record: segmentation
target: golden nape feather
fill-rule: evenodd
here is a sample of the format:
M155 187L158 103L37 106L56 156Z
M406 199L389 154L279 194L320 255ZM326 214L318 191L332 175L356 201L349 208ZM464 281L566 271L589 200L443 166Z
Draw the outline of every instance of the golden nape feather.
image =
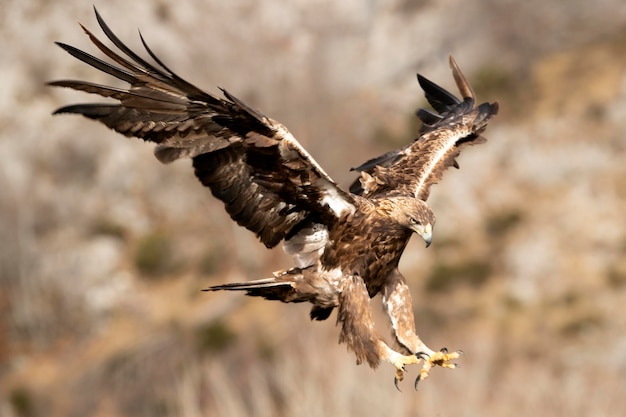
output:
M476 104L475 94L454 60L450 59L453 77L461 94L462 100L420 75L417 79L434 111L421 109L416 114L424 124L411 144L368 161L356 169L362 176L347 190L340 188L285 127L222 89L223 98L206 92L186 81L171 70L154 54L141 36L141 41L152 62L141 57L129 48L115 35L96 11L96 18L102 30L113 46L107 46L83 26L86 34L105 59L98 58L69 45L58 43L61 48L80 61L128 84L128 88L118 88L77 80L54 81L48 85L69 88L108 98L113 102L68 105L59 109L54 114L75 113L97 121L126 136L136 137L156 144L155 155L163 163L182 158L191 158L196 177L222 202L228 215L240 225L251 231L269 248L282 242L287 253L293 257L293 267L272 273L272 278L209 286L208 291L230 290L243 291L248 295L286 302L308 302L312 304L311 319L324 320L336 309L341 342L346 343L359 362L366 362L373 367L384 361L395 366L395 383L403 379L406 365L423 363L417 380L424 380L434 365L453 369L460 352L433 351L416 334L410 290L397 265L411 236L415 233L430 245L435 217L426 203L431 185L439 181L448 166L458 166L456 159L464 145L484 142L481 134L498 109L497 103ZM399 348L391 348L375 330L370 308L370 298L380 293Z

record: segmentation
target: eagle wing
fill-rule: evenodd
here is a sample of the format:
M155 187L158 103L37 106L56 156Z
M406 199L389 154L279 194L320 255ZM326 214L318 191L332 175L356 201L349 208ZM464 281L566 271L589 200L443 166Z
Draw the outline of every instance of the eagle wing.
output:
M105 45L83 26L85 32L100 51L118 65L111 64L66 44L56 43L62 48L76 58L131 85L127 90L83 81L65 80L50 82L48 85L66 87L114 99L118 103L69 105L58 109L54 113L76 113L101 122L110 128L125 135L156 143L155 155L161 162L166 163L185 157L192 158L196 176L218 198L224 202L226 210L235 221L255 233L267 247L273 247L294 232L298 225L312 218L318 222L331 222L354 210L352 195L340 189L284 126L250 107L222 88L224 99L205 92L179 77L157 58L139 34L143 45L156 64L146 61L122 43L95 10L98 23L107 37L125 56L114 51Z
M423 123L419 136L414 142L404 147L368 161L353 170L361 172L361 177L351 185L350 190L355 194L373 197L380 194L412 196L426 201L429 195L431 185L437 183L446 169L451 166L458 168L456 159L464 146L482 143L487 140L480 135L485 129L490 118L498 113L498 102L476 105L475 94L452 57L450 57L450 64L455 81L464 100L459 99L449 92L422 76L418 74L418 81L435 112L419 108L417 115Z

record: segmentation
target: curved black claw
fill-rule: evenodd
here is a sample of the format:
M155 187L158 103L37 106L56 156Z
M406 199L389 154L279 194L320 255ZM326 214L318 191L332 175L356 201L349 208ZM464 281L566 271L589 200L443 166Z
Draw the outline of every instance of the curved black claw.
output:
M396 389L400 392L402 392L399 387L398 385L399 379L396 377L394 377L394 384Z
M418 359L425 360L431 359L429 354L425 352L419 351L420 352L416 352L415 355Z
M420 382L421 378L421 374L418 374L418 375L415 380L414 384L414 388L416 392L418 389L418 383Z
M442 347L440 350L440 352L446 354L444 353L448 353L448 349L446 347Z

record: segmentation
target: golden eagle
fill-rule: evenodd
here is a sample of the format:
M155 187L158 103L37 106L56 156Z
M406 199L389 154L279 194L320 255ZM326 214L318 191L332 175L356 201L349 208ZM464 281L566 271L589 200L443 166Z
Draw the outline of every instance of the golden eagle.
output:
M100 51L116 64L111 64L66 44L56 43L74 57L129 84L130 88L116 88L83 81L65 80L50 82L52 86L67 87L118 100L109 104L77 104L60 108L53 113L75 113L101 122L119 133L156 143L155 154L159 161L167 163L183 157L192 159L196 177L222 202L232 219L252 232L270 249L283 241L285 251L294 258L294 267L272 273L273 277L254 281L213 286L206 290L242 290L248 295L286 302L311 302L311 319L325 320L336 307L341 342L354 352L358 363L365 361L374 369L382 359L396 367L395 383L402 379L406 365L424 362L416 382L427 377L430 369L436 365L451 368L461 352L433 351L422 342L416 333L410 292L405 279L398 269L399 260L412 234L416 233L430 245L435 217L426 203L430 186L438 181L448 166L458 167L455 159L463 146L484 142L480 134L498 110L497 102L476 105L474 92L452 58L449 63L462 100L420 75L418 81L434 111L421 109L416 112L423 124L418 137L409 145L371 160L356 168L361 177L347 191L339 187L283 125L247 105L224 89L222 99L205 92L176 75L150 49L140 35L142 44L155 63L147 62L119 40L96 11L96 17L103 32L122 54L113 51L83 27L90 39ZM375 330L370 310L370 298L381 292L383 305L389 317L399 349L390 348Z

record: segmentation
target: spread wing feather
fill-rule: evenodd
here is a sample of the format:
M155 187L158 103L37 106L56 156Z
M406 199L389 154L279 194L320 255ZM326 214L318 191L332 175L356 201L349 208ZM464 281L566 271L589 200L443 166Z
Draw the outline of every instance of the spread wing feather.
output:
M248 106L233 95L222 89L225 98L219 98L201 90L177 75L159 60L140 35L142 44L156 65L146 61L126 46L108 27L96 10L96 17L105 35L124 56L105 45L87 29L83 29L95 46L115 64L110 63L63 43L56 43L74 57L99 70L130 84L128 89L112 87L84 81L69 80L53 81L50 85L69 88L113 99L118 102L99 104L75 104L59 108L55 113L75 113L99 121L119 133L156 143L155 155L163 164L185 157L192 158L196 176L218 198L224 202L227 211L235 221L255 233L266 246L272 247L295 232L301 223L318 222L332 222L354 209L352 196L340 189L284 126Z
M418 74L418 79L427 99L436 113L423 109L418 110L417 115L423 123L419 136L414 142L402 148L366 162L354 170L361 171L361 177L353 183L350 189L355 194L370 196L383 194L412 196L426 201L429 195L431 185L438 182L447 168L451 166L458 168L456 159L465 145L483 143L486 139L480 135L485 129L490 118L498 112L498 102L475 105L475 94L452 57L450 57L450 64L455 81L463 99L462 101L446 90Z

